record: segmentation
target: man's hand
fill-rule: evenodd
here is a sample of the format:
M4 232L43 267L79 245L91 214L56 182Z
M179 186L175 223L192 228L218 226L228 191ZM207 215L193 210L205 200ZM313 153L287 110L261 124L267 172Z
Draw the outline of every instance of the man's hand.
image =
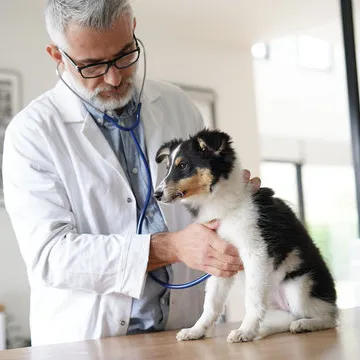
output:
M206 224L193 224L175 234L174 242L177 256L180 261L192 268L204 271L213 275L221 277L231 277L244 268L242 264L237 248L223 240L215 232L219 225L219 221L214 221Z
M259 190L259 189L261 185L261 180L259 177L255 177L251 179L250 180L251 175L250 171L246 169L244 169L243 172L243 176L244 182L248 185L252 186L252 190L254 193Z
M234 275L239 271L244 269L236 247L221 239L215 232L219 225L219 221L216 221L204 224L192 224L180 231L171 233L162 233L152 235L150 246L150 254L148 266L148 272L154 269L171 263L182 262L191 268L206 272L216 276L225 277L229 277Z

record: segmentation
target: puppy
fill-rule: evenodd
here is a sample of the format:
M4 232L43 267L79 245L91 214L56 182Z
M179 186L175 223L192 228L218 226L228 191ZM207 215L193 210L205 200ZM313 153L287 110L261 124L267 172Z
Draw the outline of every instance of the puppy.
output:
M156 155L156 161L160 163L166 161L168 170L167 174L157 188L154 195L160 202L169 203L179 200L184 203L195 218L196 222L201 223L216 219L220 220L218 231L219 236L237 247L243 261L245 274L245 315L240 327L230 332L227 342L245 342L280 332L290 331L294 333L314 331L332 328L337 325L338 310L336 304L336 293L333 278L323 258L304 227L284 201L274 197L274 192L268 188L261 188L254 194L243 181L242 170L238 161L229 135L221 131L205 129L186 140L174 139L161 146ZM209 333L222 311L234 278L220 278L212 276L207 280L204 307L201 317L192 328L182 330L176 335L179 341L200 339Z

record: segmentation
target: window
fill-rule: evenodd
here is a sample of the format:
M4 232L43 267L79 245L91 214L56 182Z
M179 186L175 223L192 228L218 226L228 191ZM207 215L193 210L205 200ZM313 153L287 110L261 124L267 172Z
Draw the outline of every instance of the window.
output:
M257 43L252 46L251 48L251 52L254 60L265 60L269 58L269 48L267 44L262 42L261 43Z
M357 220L356 199L353 169L351 166L307 165L303 167L303 179L305 211L307 228L321 251L322 254L329 265L335 278L338 291L338 304L340 308L346 308L355 306L355 302L353 290L354 284L349 275L350 271L349 262L351 255L350 249L355 239L357 239Z
M298 181L297 177L296 164L291 162L286 162L266 161L261 164L261 174L262 186L272 188L275 192L275 196L281 198L287 202L287 203L298 216L300 219L302 210L300 209L299 188Z
M310 36L299 36L297 39L297 50L298 64L302 67L310 69L327 71L331 69L332 63L332 52L330 43L324 40L320 39Z
M261 165L261 178L263 186L274 188L275 195L288 202L300 219L303 215L303 221L306 227L330 268L335 279L338 295L338 304L340 308L347 308L356 306L355 287L358 283L350 276L352 271L351 258L355 262L360 262L360 257L354 257L352 253L355 239L357 239L357 212L354 179L352 166L344 165L301 165L289 162L264 161ZM356 247L360 248L360 244Z

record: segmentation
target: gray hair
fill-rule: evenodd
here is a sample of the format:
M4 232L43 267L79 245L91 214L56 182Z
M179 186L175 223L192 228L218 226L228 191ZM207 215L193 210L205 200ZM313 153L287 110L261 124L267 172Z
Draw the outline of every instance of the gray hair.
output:
M45 20L47 30L52 41L58 46L66 49L67 43L65 33L69 24L71 23L79 25L83 27L89 27L99 29L109 29L115 20L119 18L123 14L128 13L133 19L133 12L129 0L48 0L45 9Z

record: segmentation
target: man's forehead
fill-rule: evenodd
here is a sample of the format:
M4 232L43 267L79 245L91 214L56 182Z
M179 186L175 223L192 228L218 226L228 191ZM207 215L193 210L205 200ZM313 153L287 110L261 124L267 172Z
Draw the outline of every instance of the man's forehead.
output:
M68 46L67 51L79 61L92 60L111 59L128 46L132 44L133 40L133 30L134 32L132 17L126 14L122 14L113 24L111 28L107 29L100 29L88 27L84 27L78 24L69 24L66 33L66 38Z

